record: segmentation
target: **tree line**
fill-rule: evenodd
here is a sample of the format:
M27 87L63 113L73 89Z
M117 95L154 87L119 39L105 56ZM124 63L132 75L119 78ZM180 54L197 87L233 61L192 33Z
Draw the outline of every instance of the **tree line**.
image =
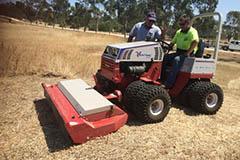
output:
M30 21L30 22L41 21L47 25L51 25L54 27L57 23L61 27L70 27L76 29L83 28L85 32L87 29L96 31L120 32L125 34L130 31L133 25L139 21L143 21L145 16L148 11L155 11L157 15L157 20L156 24L162 29L163 37L167 34L169 36L173 35L178 27L178 19L182 14L186 14L192 17L197 14L208 12L214 12L218 4L218 0L163 0L76 0L75 5L70 5L69 0L22 0L15 3L0 4L0 14L7 15L18 18L24 18ZM224 38L234 37L235 38L240 38L240 11L232 11L228 13L224 26L223 33ZM209 37L214 38L214 30L214 26L216 23L214 18L210 18L195 23L199 32L202 37Z

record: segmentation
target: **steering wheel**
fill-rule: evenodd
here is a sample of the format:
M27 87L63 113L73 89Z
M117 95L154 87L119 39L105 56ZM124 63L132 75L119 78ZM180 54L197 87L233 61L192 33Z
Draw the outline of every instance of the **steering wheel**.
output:
M168 54L170 50L171 52L172 48L169 43L165 42L167 41L159 40L159 42L163 50L164 54Z

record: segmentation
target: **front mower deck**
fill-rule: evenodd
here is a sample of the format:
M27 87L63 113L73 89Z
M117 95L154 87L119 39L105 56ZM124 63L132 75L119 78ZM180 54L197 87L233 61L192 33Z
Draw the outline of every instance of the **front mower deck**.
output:
M59 114L55 116L57 117L59 115L63 124L62 124L70 137L75 144L83 143L92 138L106 135L112 132L116 131L126 123L128 115L118 107L109 101L96 91L80 80L68 80L66 81L62 81L57 84L51 85L46 84L42 84L44 90L44 94L47 99L52 103L53 110L56 110L55 114Z

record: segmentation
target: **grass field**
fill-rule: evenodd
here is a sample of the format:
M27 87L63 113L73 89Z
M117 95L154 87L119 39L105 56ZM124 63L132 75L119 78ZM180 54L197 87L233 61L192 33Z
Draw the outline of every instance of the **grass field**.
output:
M87 33L80 33L61 30L56 29L56 30L40 27L33 27L29 25L18 25L20 24L9 25L2 22L0 35L1 39L0 46L1 51L0 68L0 74L8 75L27 74L43 74L51 72L58 74L73 75L88 76L96 71L96 69L100 64L100 56L103 51L106 44L120 42L124 40L121 38L104 35L100 35Z
M155 124L142 124L133 119L129 120L127 124L115 133L88 142L82 145L70 145L64 138L56 123L53 115L44 98L42 89L40 84L43 82L54 83L64 78L82 78L93 85L92 75L99 68L100 62L100 57L106 44L111 43L124 42L122 38L105 35L66 31L62 30L19 24L14 24L0 23L0 140L0 159L131 159L192 159L240 159L240 107L239 103L240 93L240 56L227 53L221 53L214 82L220 85L224 91L225 97L223 106L217 114L212 116L200 115L189 108L179 107L173 106L170 111L164 122Z

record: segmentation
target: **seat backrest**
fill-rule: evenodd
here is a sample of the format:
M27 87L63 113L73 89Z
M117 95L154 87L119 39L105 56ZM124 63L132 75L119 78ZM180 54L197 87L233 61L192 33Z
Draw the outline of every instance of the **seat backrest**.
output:
M196 57L200 58L203 57L204 50L205 46L205 42L201 39L200 38L198 45L198 50L196 51L195 56Z

